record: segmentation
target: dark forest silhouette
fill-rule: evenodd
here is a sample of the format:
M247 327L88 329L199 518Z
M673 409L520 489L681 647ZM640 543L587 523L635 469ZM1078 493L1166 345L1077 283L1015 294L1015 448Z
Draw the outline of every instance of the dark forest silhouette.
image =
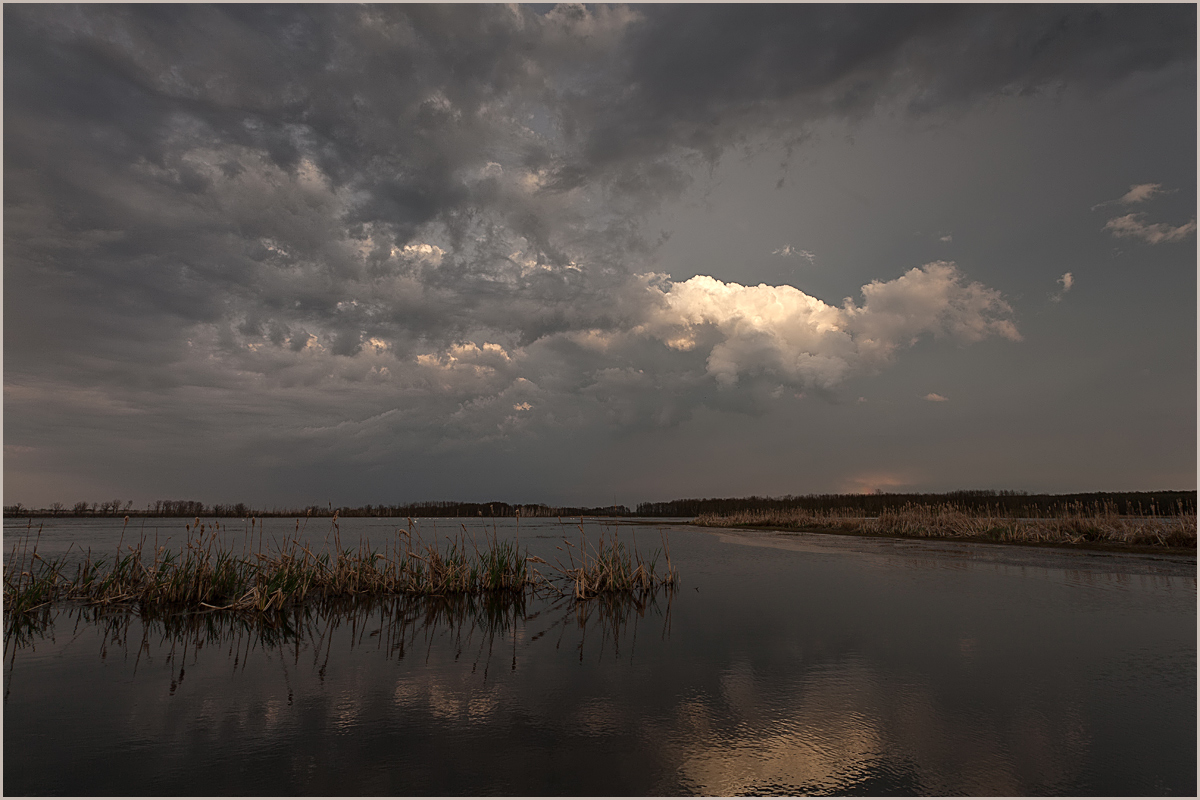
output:
M909 505L953 505L964 510L990 510L1019 515L1046 515L1070 506L1112 506L1120 515L1139 515L1196 511L1197 491L1101 492L1067 494L1030 494L1022 491L968 490L942 493L809 494L801 496L680 499L671 501L642 503L632 510L623 505L588 507L490 502L430 501L404 504L335 507L331 504L288 508L253 508L244 503L206 505L199 501L157 501L140 510L133 507L132 501L78 502L69 508L58 502L47 508L27 508L18 504L3 507L5 516L108 517L332 517L335 513L342 517L561 517L575 516L692 518L703 514L723 515L751 511L781 511L800 509L812 511L857 510L867 517Z

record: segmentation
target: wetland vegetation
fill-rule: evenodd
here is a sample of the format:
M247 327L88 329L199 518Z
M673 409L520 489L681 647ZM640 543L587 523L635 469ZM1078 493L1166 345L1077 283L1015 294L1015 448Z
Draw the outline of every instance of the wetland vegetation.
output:
M522 550L519 538L507 539L483 531L483 542L463 524L460 533L441 544L423 540L411 521L376 549L365 537L346 547L336 513L323 552L314 552L313 543L303 538L299 519L293 537L266 536L262 520L248 519L246 529L234 532L217 520L186 525L187 537L182 550L173 550L142 533L135 543L125 544L124 532L111 556L95 556L89 548L72 559L69 551L47 559L38 550L42 527L28 526L24 535L12 540L4 574L4 610L7 631L21 617L60 600L99 606L134 605L143 610L227 611L261 615L275 613L304 602L406 595L430 596L558 594L580 601L613 596L642 598L662 587L674 588L679 578L671 563L666 534L662 535L662 547L644 555L612 534L590 542L581 534L577 544L564 538L553 563Z
M1197 543L1196 507L1177 497L1173 506L1138 508L1134 515L1123 514L1117 503L1106 500L1089 503L1078 501L1043 507L944 502L935 504L909 502L899 507L885 507L876 511L858 506L819 508L789 508L702 514L694 519L694 524L715 527L766 528L787 531L824 532L901 537L968 540L1016 544L1067 545L1178 550L1195 550Z

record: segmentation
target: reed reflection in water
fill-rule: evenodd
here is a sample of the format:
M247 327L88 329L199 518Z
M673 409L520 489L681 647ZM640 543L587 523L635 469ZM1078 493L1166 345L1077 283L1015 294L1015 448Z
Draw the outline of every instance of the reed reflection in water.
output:
M87 632L99 638L101 660L118 653L126 662L133 653L135 674L145 656L146 664L180 665L182 682L190 650L194 661L202 649L224 649L234 668L244 668L252 652L278 652L292 658L293 666L300 666L301 656L310 657L318 679L324 679L336 639L348 651L366 648L396 660L424 652L426 658L439 639L453 648L455 661L472 652L472 670L482 664L486 675L500 646L512 645L511 669L517 668L516 646L519 640L536 641L557 631L556 650L570 630L578 635L572 646L581 661L589 650L589 633L598 656L621 657L623 641L628 649L636 646L637 622L649 616L662 622L661 637L669 634L672 591L668 586L659 592L643 592L625 596L604 596L581 602L569 596L546 597L518 592L437 596L406 595L315 602L269 614L220 611L169 614L147 613L130 608L64 604L49 606L12 624L5 637L7 701L19 653L55 645L69 627L73 639Z
M433 793L456 781L440 773L445 756L432 744L447 736L495 740L496 732L537 714L526 709L529 684L546 686L543 661L575 663L586 674L636 662L639 649L670 637L672 591L578 601L568 596L509 593L436 597L406 596L306 604L272 615L225 612L145 614L134 609L62 604L46 607L10 629L5 642L5 705L8 719L33 723L6 730L6 759L26 765L6 771L5 792L86 793L373 793L362 784L345 785L346 768L384 793ZM491 783L490 774L464 770L462 790ZM71 769L63 771L64 756L54 729L69 731ZM338 737L354 733L354 752L331 756L347 744ZM228 760L255 765L253 770L227 770ZM360 765L362 753L379 751Z

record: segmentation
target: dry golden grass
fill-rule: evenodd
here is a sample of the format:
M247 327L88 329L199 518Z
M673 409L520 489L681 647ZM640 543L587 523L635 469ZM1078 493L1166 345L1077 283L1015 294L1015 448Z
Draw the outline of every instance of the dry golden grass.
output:
M796 510L764 512L746 512L729 515L703 515L693 520L694 524L718 527L759 527L804 531L843 532L919 538L976 539L1014 543L1070 544L1097 543L1131 546L1195 548L1197 543L1196 515L1180 506L1164 514L1154 509L1145 518L1117 515L1114 506L1071 504L1042 517L1019 517L990 510L966 510L950 504L933 506L908 504L870 518L853 508L825 511Z
M662 584L676 585L678 576L670 561L669 546L665 533L662 534L663 550L652 552L648 561L615 538L608 540L602 535L597 545L589 547L581 529L581 539L578 547L564 539L570 566L557 565L558 573L569 582L573 597L581 600L604 595L641 593L649 591ZM655 569L659 557L665 557L666 572L660 577ZM548 563L540 559L531 559L543 564ZM579 555L579 564L574 560Z
M4 612L7 619L36 610L58 600L72 600L95 605L135 604L144 609L173 607L270 613L305 602L310 596L325 599L411 595L433 596L519 594L531 591L553 591L582 600L604 595L629 595L675 585L677 576L668 559L665 574L656 572L656 553L648 561L613 537L592 547L580 542L580 563L555 569L541 559L523 554L518 542L486 537L482 547L466 530L442 546L422 541L412 528L401 530L379 552L362 540L356 549L343 547L336 515L331 526L332 553L315 554L300 539L289 539L265 553L260 526L258 547L252 549L253 533L244 539L242 552L234 552L221 541L219 527L209 528L197 518L182 552L172 552L142 540L135 545L121 546L111 560L93 559L90 550L71 576L64 575L66 557L49 562L38 554L36 537L29 550L29 536L14 545L4 573ZM541 574L534 564L548 565L548 574Z

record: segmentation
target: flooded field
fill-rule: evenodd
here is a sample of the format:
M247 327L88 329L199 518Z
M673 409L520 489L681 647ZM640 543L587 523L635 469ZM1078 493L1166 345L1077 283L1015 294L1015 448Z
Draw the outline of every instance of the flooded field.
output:
M463 534L516 539L534 557L567 560L564 542L618 535L644 552L661 547L665 532L681 584L638 604L531 594L522 600L385 598L365 603L306 607L264 623L223 613L145 617L128 610L57 604L34 626L5 638L4 789L6 794L632 795L691 794L1178 794L1196 793L1196 563L1194 558L1097 554L989 545L689 528L668 523L632 526L579 520L414 520L425 538ZM191 520L129 521L46 520L38 547L47 557L84 550L112 552L142 536L180 547ZM342 545L393 538L408 520L341 519ZM300 534L316 547L327 547L329 520L267 520L262 540ZM27 530L26 520L5 520L5 554ZM230 542L251 534L242 521L221 520Z

